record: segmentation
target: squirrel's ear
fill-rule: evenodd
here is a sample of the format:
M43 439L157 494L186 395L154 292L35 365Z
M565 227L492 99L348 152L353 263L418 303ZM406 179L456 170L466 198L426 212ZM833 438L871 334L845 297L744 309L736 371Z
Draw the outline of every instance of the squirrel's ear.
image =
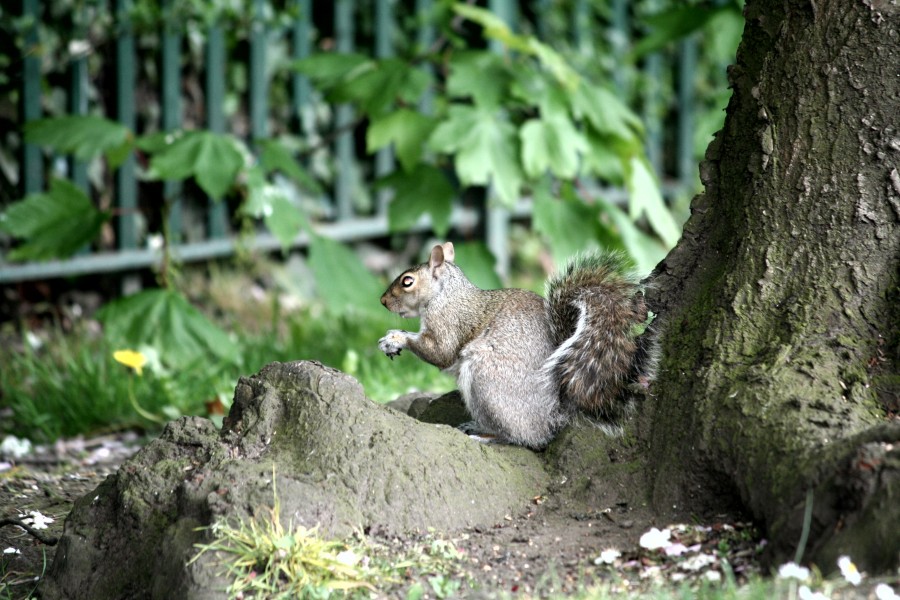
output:
M435 245L432 249L429 262L429 266L432 270L436 268L443 264L445 260L444 249L441 245Z
M443 251L444 260L449 262L453 262L455 257L455 250L452 242L448 241L442 245Z

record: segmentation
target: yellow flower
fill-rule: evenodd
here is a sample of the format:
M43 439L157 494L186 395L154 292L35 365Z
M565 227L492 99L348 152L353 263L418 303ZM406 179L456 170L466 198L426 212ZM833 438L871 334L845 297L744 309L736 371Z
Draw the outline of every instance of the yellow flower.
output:
M113 358L118 362L133 369L137 373L138 377L142 375L142 367L146 364L147 360L146 356L140 352L138 352L131 350L118 350L113 353Z

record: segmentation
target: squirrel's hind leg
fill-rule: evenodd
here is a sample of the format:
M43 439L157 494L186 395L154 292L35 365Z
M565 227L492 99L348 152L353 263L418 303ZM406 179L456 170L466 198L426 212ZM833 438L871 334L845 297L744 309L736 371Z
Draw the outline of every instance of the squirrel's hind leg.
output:
M467 435L475 441L483 443L503 443L503 440L494 433L486 430L475 421L468 421L457 426L456 428Z
M559 418L558 398L534 368L514 352L507 352L502 357L506 364L504 369L497 369L498 352L495 344L481 340L475 340L467 345L454 368L459 389L475 424L474 429L479 435L489 434L495 436L495 442L522 446L537 449L545 447L557 429Z

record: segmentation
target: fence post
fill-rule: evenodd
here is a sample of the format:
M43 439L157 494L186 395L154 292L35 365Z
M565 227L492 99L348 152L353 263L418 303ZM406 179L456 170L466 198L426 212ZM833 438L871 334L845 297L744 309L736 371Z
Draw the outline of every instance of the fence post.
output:
M395 24L393 19L392 8L393 0L376 0L375 51L376 58L381 59L392 57L394 53L393 41ZM379 149L375 157L375 178L383 177L393 171L395 167L394 154L391 147ZM377 192L376 200L377 214L386 216L388 203L393 193L386 189L382 189Z
M693 156L694 112L694 79L697 62L698 45L696 36L692 36L680 43L678 81L678 152L677 173L680 184L688 188L693 184L697 175L697 165Z
M353 177L350 171L354 161L353 134L349 129L353 122L354 117L352 108L346 104L342 104L336 107L335 127L338 132L335 149L336 161L340 167L336 175L334 191L336 208L336 216L338 220L351 218L353 214L352 193L352 185ZM337 0L334 4L334 14L336 49L338 53L348 53L354 50L354 37L353 8L355 3L351 0Z
M306 58L311 54L312 13L311 0L293 0L293 5L296 12L296 16L293 22L292 35L292 58L297 61ZM314 125L308 106L311 100L311 85L308 77L294 70L291 78L292 86L292 106L295 119L305 133L309 133Z
M663 179L662 118L661 114L663 110L661 99L661 80L663 72L663 56L658 52L653 52L645 57L644 74L643 115L647 133L646 149L649 161L653 170L661 183ZM652 0L648 4L648 8L654 10L659 9L658 1Z
M221 26L216 23L211 26L207 33L205 87L206 93L206 124L210 131L220 134L225 132L224 102L225 98L225 60L224 33ZM216 200L208 198L208 214L207 225L210 238L222 238L226 235L228 217L226 211L226 205L223 199Z
M116 16L118 27L118 34L116 38L116 86L117 120L123 125L134 132L136 123L134 103L135 75L135 56L134 39L130 20L131 0L116 0ZM135 171L136 165L134 153L130 153L116 173L117 187L117 206L119 210L118 227L118 245L120 249L131 249L136 247L137 241L136 212L137 206L137 191Z
M26 123L41 117L41 61L38 54L39 49L38 26L41 11L39 0L23 0L23 17L31 17L32 20L25 34L25 43L23 61L23 85L21 99L22 122ZM41 191L43 187L43 159L41 150L37 145L22 143L22 170L21 191L23 196Z
M610 33L610 42L617 64L621 64L626 54L630 38L629 32L630 22L628 9L629 5L628 0L612 0L612 29ZM614 84L618 92L625 98L629 90L629 83L625 78L625 73L623 69L616 68L613 73Z
M173 132L179 129L182 123L181 106L181 73L180 69L181 51L181 37L178 33L172 16L173 0L164 0L162 5L164 24L161 43L161 64L162 104L161 111L162 129L167 132ZM182 218L181 183L176 181L165 181L163 185L164 201L167 205L168 217L168 239L171 244L182 242Z
M511 214L508 208L499 204L496 200L492 184L487 190L487 208L485 222L487 245L496 260L496 271L502 280L507 280L510 270L509 233ZM515 6L511 0L489 0L489 9L496 15L508 24L510 28L514 28L515 16ZM500 43L492 40L490 46L493 51L499 52L503 49Z
M418 52L425 53L429 51L435 40L435 28L431 21L431 13L433 10L433 0L416 0L417 28L417 38ZM425 92L420 101L419 110L425 114L431 114L433 110L434 95L432 90L430 89ZM425 68L432 73L432 69L429 64Z
M82 38L85 34L85 29L80 17L76 17L77 21L75 32L76 38L69 43L69 51L71 56L70 71L70 85L69 110L72 115L86 115L88 111L88 98L87 91L88 85L87 54L89 50L88 42ZM87 164L83 161L79 161L74 156L69 158L68 165L71 177L74 184L84 191L88 191L88 185Z
M265 9L265 0L254 0L254 9L250 38L250 108L251 134L254 140L268 137L268 110L267 103L268 83L266 71L267 65L266 45L267 41L267 28L264 21Z
M574 33L575 48L579 54L586 55L590 53L592 46L591 42L590 25L591 14L590 9L590 2L587 0L576 0L574 8L571 22Z

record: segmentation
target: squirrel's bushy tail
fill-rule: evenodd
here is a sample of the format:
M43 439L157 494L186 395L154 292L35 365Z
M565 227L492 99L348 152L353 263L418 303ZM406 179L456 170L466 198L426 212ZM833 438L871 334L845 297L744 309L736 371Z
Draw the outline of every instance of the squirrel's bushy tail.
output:
M638 281L628 274L624 257L616 253L597 253L580 256L571 261L562 272L547 283L547 311L557 349L545 364L546 373L557 383L562 402L591 414L608 417L617 415L624 405L623 394L631 384L646 384L655 369L655 343L652 325L647 325L648 310Z

